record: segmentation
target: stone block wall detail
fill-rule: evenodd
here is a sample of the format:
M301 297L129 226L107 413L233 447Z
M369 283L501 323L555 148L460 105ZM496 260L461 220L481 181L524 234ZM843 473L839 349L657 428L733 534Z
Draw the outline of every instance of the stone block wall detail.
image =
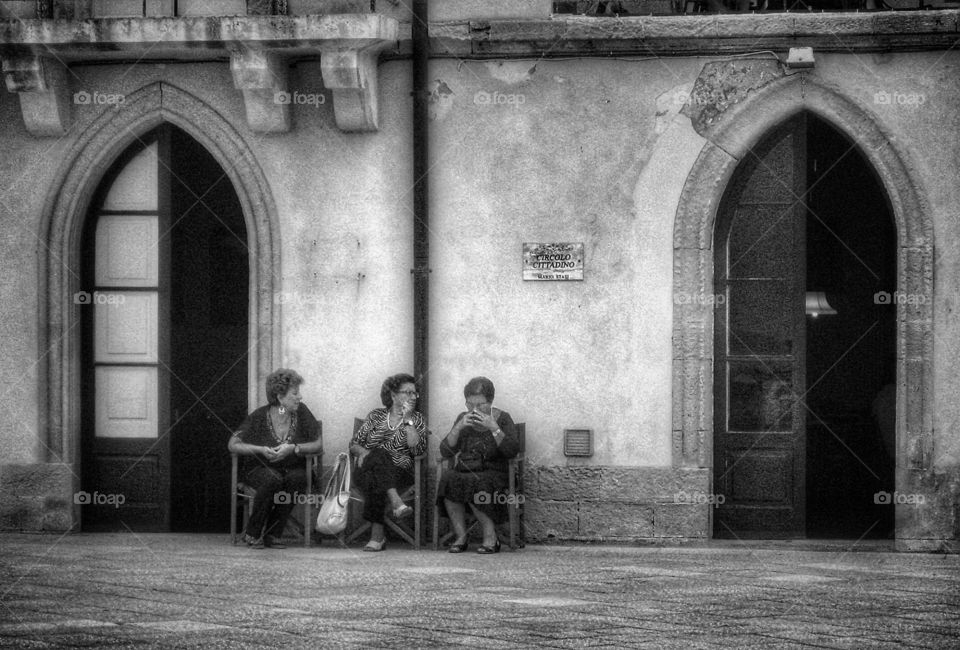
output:
M707 539L710 532L710 506L703 502L709 491L709 472L705 469L646 467L588 467L540 466L527 468L524 477L524 511L526 540L532 543L571 541L643 543L671 542Z
M0 530L20 532L65 532L71 530L75 525L73 499L75 474L71 465L60 463L0 464Z

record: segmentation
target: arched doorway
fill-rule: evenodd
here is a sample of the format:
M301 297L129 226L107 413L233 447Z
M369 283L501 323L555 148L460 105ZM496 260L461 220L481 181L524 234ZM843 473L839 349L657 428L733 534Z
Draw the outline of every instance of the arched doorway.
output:
M923 492L931 469L933 409L931 395L933 378L933 304L934 235L931 208L910 151L890 136L876 117L851 100L822 85L807 74L786 75L710 121L705 142L686 179L679 200L674 229L674 291L690 295L714 294L714 237L720 205L738 166L758 143L801 110L819 116L856 142L888 199L896 233L896 292L913 300L909 304L899 300L892 307L896 314L896 488L900 493ZM673 466L679 470L705 469L704 492L713 489L714 461L714 303L700 302L673 306ZM938 548L939 542L931 543L924 523L925 507L896 504L896 548L910 550ZM714 508L705 509L704 517L712 517ZM707 535L712 535L713 526L706 526Z
M842 537L886 537L893 531L893 508L881 495L894 492L894 449L891 438L894 425L893 372L896 366L895 304L888 297L896 295L896 234L887 195L857 145L814 114L801 113L781 125L750 149L737 168L719 207L715 237L714 281L718 297L714 333L714 493L725 495L714 516L714 536L737 538Z
M270 186L256 156L235 126L204 101L168 82L155 82L127 95L123 111L105 111L83 128L65 154L57 178L50 186L38 235L43 243L39 248L40 283L46 289L40 303L38 349L42 351L37 364L41 405L38 427L44 434L39 443L46 461L68 463L75 479L63 497L73 502L75 493L81 489L81 405L83 377L80 307L74 301L74 295L83 289L81 245L83 230L97 190L110 168L130 145L164 123L176 126L202 145L226 174L238 197L246 229L249 268L246 409L254 407L261 399L263 379L275 368L282 347L279 310L274 300L280 281L278 217ZM81 505L74 509L74 521L81 521Z
M94 197L85 225L81 252L84 291L79 292L82 332L82 488L89 501L81 506L84 529L177 531L226 530L229 516L227 437L246 412L249 251L240 201L224 171L198 142L173 125L164 124L138 138L109 170Z

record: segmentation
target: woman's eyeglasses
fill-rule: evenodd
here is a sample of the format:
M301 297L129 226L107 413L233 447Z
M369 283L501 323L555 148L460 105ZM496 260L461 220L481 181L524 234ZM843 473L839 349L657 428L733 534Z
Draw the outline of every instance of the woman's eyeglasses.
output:
M409 397L417 398L419 395L417 391L413 390L402 390L400 391L396 391L397 394L405 395Z

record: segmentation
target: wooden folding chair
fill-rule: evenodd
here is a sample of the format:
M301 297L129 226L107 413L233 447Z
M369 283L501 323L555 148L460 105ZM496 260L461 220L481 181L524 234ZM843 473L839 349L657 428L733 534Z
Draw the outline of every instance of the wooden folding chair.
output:
M525 423L515 423L520 449L516 456L508 461L507 505L508 511L508 536L500 541L506 541L511 549L515 550L525 545L525 535L523 525L524 503L523 479L525 456ZM441 536L439 532L440 522L440 506L435 504L433 515L433 546L436 551L454 535L452 529ZM452 458L438 458L436 476L436 488L434 495L438 492L443 473L452 470ZM468 533L479 523L475 519L468 524ZM498 537L503 538L502 532L498 530ZM470 511L468 507L466 514L470 518Z
M410 504L414 511L412 527L404 521L395 520L390 513L385 519L385 525L402 539L413 546L415 550L420 550L422 542L423 494L423 479L426 469L427 453L413 457L414 467L414 483L400 494L400 498L406 503ZM352 522L363 521L342 535L342 543L346 545L351 543L369 531L371 523L360 520L364 498L361 490L352 484L351 489L351 503L348 516ZM354 423L354 435L358 431L364 420L356 417ZM356 476L356 460L351 453L352 473Z
M238 455L231 452L231 512L230 517L231 527L230 531L232 543L237 544L242 534L237 532L237 517L238 501L243 500L242 522L240 530L245 530L251 513L255 489L238 480ZM310 496L313 490L314 468L322 466L323 451L313 454L308 454L303 457L305 465L306 477L305 493L299 496L303 499L302 508L303 521L299 522L292 516L287 519L287 528L293 526L303 537L305 547L309 547L311 543L312 522L313 512Z

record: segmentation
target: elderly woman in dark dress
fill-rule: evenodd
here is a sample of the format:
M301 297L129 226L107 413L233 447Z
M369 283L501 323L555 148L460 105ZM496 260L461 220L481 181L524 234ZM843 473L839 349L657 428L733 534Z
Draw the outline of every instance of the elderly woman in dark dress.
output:
M415 410L418 394L414 377L407 374L398 374L387 378L381 386L381 401L384 407L371 411L355 434L348 447L358 462L354 480L364 494L363 518L371 523L371 537L363 551L377 552L385 549L384 513L389 503L393 517L402 518L414 513L401 499L399 492L414 483L414 457L425 453L428 433L424 416Z
M294 498L281 499L282 503L276 503L275 495L279 492L295 494L306 489L306 477L303 456L319 452L323 449L319 423L301 399L299 388L304 379L296 372L289 369L278 369L266 378L267 404L250 413L228 443L229 451L248 458L243 481L256 490L252 510L244 536L244 541L253 548L285 548L277 540L283 533L287 519L294 505Z
M506 519L505 499L508 481L507 461L519 452L519 443L514 422L508 412L492 407L495 391L493 383L485 377L475 377L468 382L464 389L467 410L458 416L451 430L440 444L440 454L446 458L456 458L451 471L444 472L438 490L437 500L442 512L450 519L456 538L449 548L449 553L465 552L467 545L467 531L465 521L466 508L469 507L483 528L483 542L476 552L483 554L498 553L500 548L495 526Z

